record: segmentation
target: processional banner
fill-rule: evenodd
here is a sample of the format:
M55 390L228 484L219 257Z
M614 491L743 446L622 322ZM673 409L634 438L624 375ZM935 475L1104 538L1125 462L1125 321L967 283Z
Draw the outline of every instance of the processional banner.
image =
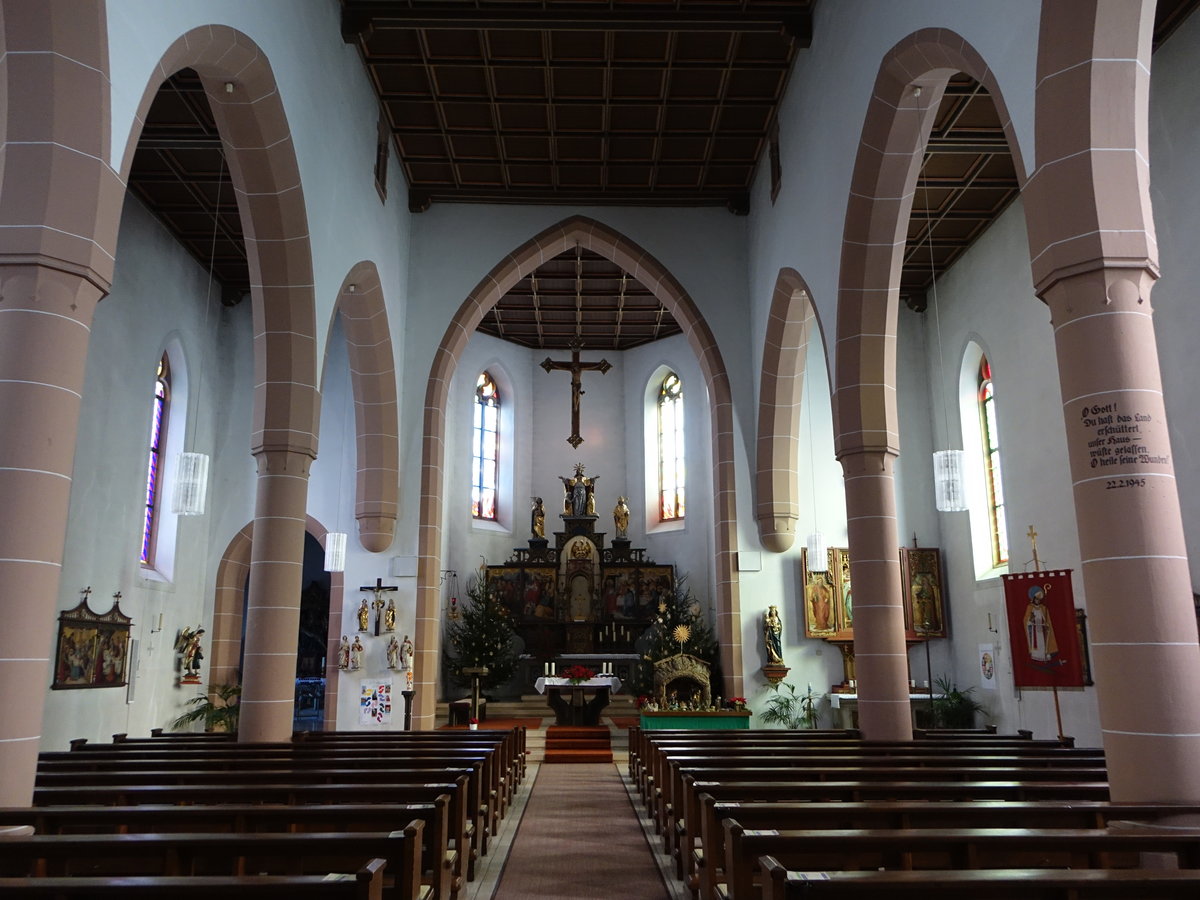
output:
M1010 574L1003 576L1010 643L1012 650L1015 687L1084 687L1083 655L1078 640L1070 570Z

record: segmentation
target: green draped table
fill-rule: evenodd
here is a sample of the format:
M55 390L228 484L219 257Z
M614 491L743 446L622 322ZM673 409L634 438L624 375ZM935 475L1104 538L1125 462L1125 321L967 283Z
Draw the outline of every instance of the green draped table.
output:
M640 716L640 726L642 730L683 729L716 730L728 730L749 729L750 711L731 711L714 712L694 711L664 711L649 713L642 712Z

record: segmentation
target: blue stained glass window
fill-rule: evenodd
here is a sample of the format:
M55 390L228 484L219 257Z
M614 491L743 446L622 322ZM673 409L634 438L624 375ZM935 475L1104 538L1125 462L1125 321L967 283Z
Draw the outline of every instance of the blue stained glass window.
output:
M497 386L488 372L484 371L477 380L473 420L472 499L472 514L474 518L494 521L497 517L497 492L500 398Z
M1006 510L1002 480L994 386L989 361L984 357L981 362L978 383L978 398L982 444L984 452L984 466L990 529L991 533L993 566L998 566L1008 562L1009 552L1007 541Z
M660 504L660 517L661 521L682 520L685 514L685 455L683 393L681 380L673 371L665 377L660 387L658 401L659 492Z
M165 353L158 364L155 383L149 444L149 456L145 492L145 504L140 557L140 563L144 566L153 566L157 521L156 515L159 507L162 467L161 452L165 439L165 425L170 396L169 363Z

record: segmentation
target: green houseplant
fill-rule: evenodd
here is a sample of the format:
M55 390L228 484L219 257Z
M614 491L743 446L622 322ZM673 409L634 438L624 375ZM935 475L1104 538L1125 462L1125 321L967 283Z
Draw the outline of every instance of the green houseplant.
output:
M942 696L935 696L932 701L933 717L933 728L975 728L976 713L983 711L984 707L971 696L974 686L960 691L948 676L942 675L935 680L936 692Z
M239 700L242 689L238 684L213 685L209 692L200 694L188 701L186 705L191 708L171 723L172 729L183 730L197 722L202 722L206 731L222 731L237 733L240 712Z
M820 713L819 706L826 695L815 692L809 684L804 692L798 692L795 686L786 682L772 686L772 695L766 700L766 707L760 714L761 721L771 724L779 724L788 729L816 729Z

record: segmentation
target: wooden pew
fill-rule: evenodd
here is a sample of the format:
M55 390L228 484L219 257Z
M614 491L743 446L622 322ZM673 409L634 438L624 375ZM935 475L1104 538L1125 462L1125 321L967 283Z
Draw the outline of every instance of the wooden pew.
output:
M1006 829L1002 828L926 829L856 829L747 831L733 818L722 822L726 839L725 882L715 887L713 900L757 900L760 895L758 876L760 857L768 856L790 869L832 871L875 870L922 870L1065 868L1137 868L1140 852L1175 853L1181 868L1200 868L1200 829L1163 831L1112 831L1100 829Z
M350 783L379 780L388 783L433 783L466 775L464 842L461 846L465 855L468 880L473 880L476 859L486 851L487 834L497 827L486 819L488 808L484 795L485 770L482 757L471 755L449 756L439 768L437 757L390 758L364 766L342 758L287 759L224 757L219 755L213 759L140 761L138 768L125 761L125 768L111 769L120 762L90 764L82 771L71 770L72 763L39 762L34 788L116 784L135 785L216 784L253 779L256 784L293 783ZM165 766L173 761L174 768L151 768L155 765ZM353 768L332 768L349 764Z
M701 834L698 795L708 793L718 800L745 800L841 803L912 801L929 803L936 802L985 800L998 801L1081 801L1104 802L1109 801L1108 784L1099 782L1009 781L933 781L924 780L892 781L799 782L787 781L698 781L688 774L685 778L684 814L694 834ZM681 854L688 862L676 862L679 877L693 883L694 872L690 866L694 856L685 843Z
M762 766L753 761L732 761L726 766L690 765L673 766L669 788L658 801L653 813L658 817L669 852L676 853L683 833L697 835L693 800L687 797L684 781L685 775L697 780L779 781L784 780L816 782L831 781L867 783L873 781L887 782L908 781L975 781L980 780L1031 783L1037 782L1106 783L1107 773L1103 767L1072 767L1052 768L1013 766L996 766L983 770L970 766L944 765L890 765L822 767L785 764L788 758L776 757L769 761L778 765Z
M26 826L38 835L81 835L209 833L219 835L248 833L371 832L393 831L406 822L417 822L423 830L418 839L422 847L416 869L418 879L426 884L430 896L449 894L452 874L445 864L450 796L441 794L433 803L381 804L335 804L300 806L278 806L243 804L182 806L143 805L139 806L60 806L0 808L0 828ZM395 876L394 866L388 873Z
M1200 870L1097 869L1067 870L980 869L963 871L793 872L768 855L759 861L763 872L762 900L875 900L882 897L892 900L1011 900L1018 897L1022 900L1192 900L1200 894Z
M160 900L166 896L176 900L266 900L382 900L384 859L373 859L353 875L323 876L249 876L227 877L141 876L110 878L0 878L0 895L9 900L106 900L111 897L126 900Z
M332 784L282 783L278 784L140 785L120 784L34 788L34 806L67 805L208 804L245 803L291 805L337 803L362 803L395 804L429 802L444 794L450 797L446 845L435 849L433 856L442 860L442 866L430 876L439 884L438 898L456 896L466 879L466 822L465 815L466 775L461 775L452 781L423 784L352 783Z
M973 800L969 801L809 802L717 801L709 791L699 793L700 840L692 855L693 887L701 897L712 897L715 884L723 880L725 848L723 820L736 819L744 828L753 830L834 829L1029 827L1034 828L1103 828L1116 821L1152 822L1169 816L1200 815L1200 807L1169 804L1130 804L1084 801L1062 802Z
M285 875L352 874L373 858L385 860L384 900L419 900L433 893L428 886L423 891L420 879L422 822L416 819L397 832L377 832L194 834L45 835L39 834L0 841L0 875L7 877L64 877Z

